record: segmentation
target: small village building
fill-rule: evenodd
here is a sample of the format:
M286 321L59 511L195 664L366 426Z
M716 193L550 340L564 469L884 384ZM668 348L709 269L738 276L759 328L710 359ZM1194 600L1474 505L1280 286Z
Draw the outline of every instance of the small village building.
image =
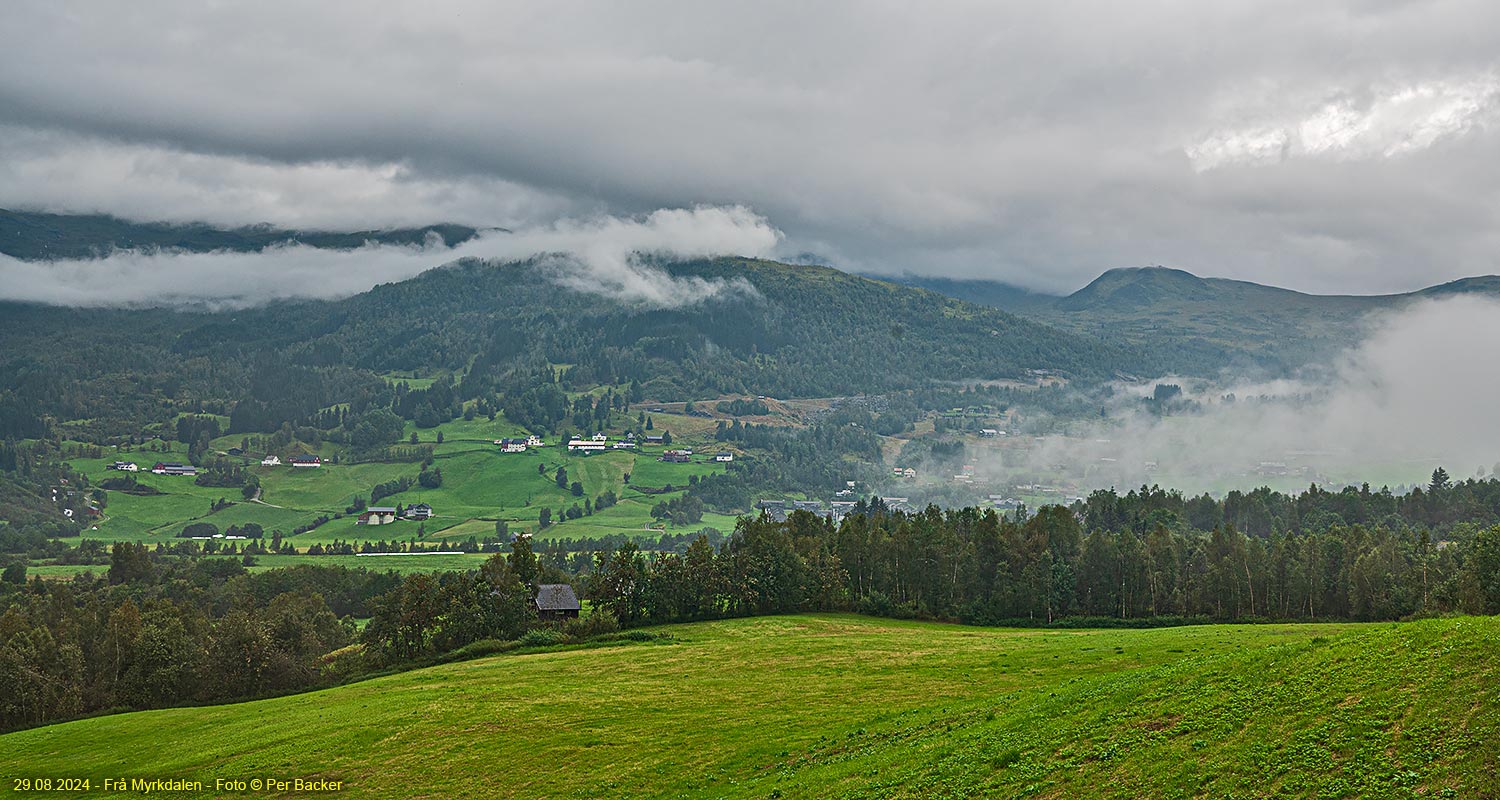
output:
M669 450L664 452L659 460L671 463L689 463L691 460L692 450Z
M424 503L418 503L406 507L404 511L404 518L411 520L425 520L430 518L434 515L432 507L428 504Z
M316 468L321 467L322 462L319 456L298 456L291 459L291 465L295 468Z
M606 451L609 447L608 443L604 441L589 439L589 440L574 438L567 443L567 449L571 452L580 452L586 454Z
M165 475L182 475L191 476L197 474L196 467L175 462L157 462L151 469L152 474Z
M396 522L396 509L392 507L372 507L359 515L356 524L363 525L381 525Z
M539 620L543 622L558 622L568 619L575 619L580 616L581 604L570 584L540 584L537 588L534 604Z
M541 447L545 445L541 437L536 435L529 435L526 439L526 443L528 447Z
M524 453L528 448L528 441L520 438L504 438L494 441L500 448L502 453Z
M665 443L664 437L660 435L655 435L649 434L644 437L647 444L650 445L661 445Z
M733 462L734 458L732 453L725 452L715 453L714 459L717 463L726 463Z
M133 462L117 461L107 467L112 470L131 472L136 472L139 470L139 466Z
M269 467L279 466L282 463L278 456L274 455L268 455L261 461L261 465Z

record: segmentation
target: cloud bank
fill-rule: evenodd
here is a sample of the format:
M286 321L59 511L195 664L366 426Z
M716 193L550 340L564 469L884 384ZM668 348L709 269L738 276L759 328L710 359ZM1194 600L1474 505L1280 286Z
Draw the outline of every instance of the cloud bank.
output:
M23 261L0 255L0 299L85 307L169 305L241 307L288 298L339 299L383 283L403 280L440 265L467 258L501 261L538 259L539 269L559 284L619 301L657 307L677 307L727 293L755 293L747 281L672 276L646 262L652 257L691 258L721 255L768 256L782 236L762 218L744 207L661 209L636 220L605 216L562 220L550 225L513 232L488 231L453 248L435 240L419 247L369 244L354 250L328 250L299 245L278 246L256 253L217 252L205 253L119 251L98 259Z
M49 0L7 3L0 48L0 204L112 212L135 218L358 229L448 221L521 229L599 213L634 218L660 208L745 204L787 233L787 251L823 253L845 269L1003 279L1046 291L1073 291L1108 267L1156 264L1322 292L1397 292L1493 270L1500 239L1500 142L1494 123L1500 5L1480 0L1298 2L1261 0L886 5L849 1L749 5L579 2L547 7L511 2L455 2L428 9L381 3L76 5Z
M1434 467L1444 466L1456 477L1467 477L1500 463L1500 416L1493 413L1494 398L1500 395L1500 374L1488 366L1500 362L1500 302L1490 298L1462 296L1414 303L1400 310L1369 317L1364 341L1344 354L1326 377L1261 384L1199 384L1182 382L1189 398L1201 404L1198 412L1159 417L1142 410L1142 400L1158 382L1141 383L1119 393L1109 421L1069 427L1067 435L1031 439L1026 448L991 452L987 465L992 472L1049 483L1062 474L1081 491L1114 486L1122 490L1152 482L1196 492L1231 485L1244 489L1267 480L1305 484L1315 482L1421 483Z

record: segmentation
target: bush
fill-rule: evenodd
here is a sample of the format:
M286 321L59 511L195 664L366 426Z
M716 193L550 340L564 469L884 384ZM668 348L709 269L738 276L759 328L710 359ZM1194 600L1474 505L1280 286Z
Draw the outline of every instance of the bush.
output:
M467 660L502 653L515 646L512 643L495 639L482 639L470 643L453 652L451 660Z
M196 522L186 526L179 532L178 536L184 538L189 538L202 536L207 537L211 537L219 533L217 526L211 523L203 522Z
M355 643L321 656L319 670L322 675L335 681L349 680L365 674L374 666L367 654L363 644Z
M568 637L577 640L582 640L619 631L620 625L616 617L608 610L596 609L587 616L568 620L564 624L563 631Z
M516 641L518 645L524 647L541 647L552 646L564 643L566 636L560 631L549 628L538 628L527 632Z

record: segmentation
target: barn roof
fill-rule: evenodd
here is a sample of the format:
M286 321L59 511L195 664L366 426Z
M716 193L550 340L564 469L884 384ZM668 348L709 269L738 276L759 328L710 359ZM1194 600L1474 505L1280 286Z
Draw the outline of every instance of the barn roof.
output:
M543 611L552 611L581 610L581 604L570 584L543 584L538 586L538 590L535 602L537 609Z

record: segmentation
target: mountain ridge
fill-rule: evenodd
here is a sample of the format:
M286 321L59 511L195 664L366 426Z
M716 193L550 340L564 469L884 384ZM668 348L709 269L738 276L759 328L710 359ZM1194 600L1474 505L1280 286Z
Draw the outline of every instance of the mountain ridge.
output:
M1174 373L1212 375L1227 369L1285 374L1306 365L1323 362L1360 340L1363 316L1373 311L1398 309L1418 300L1468 294L1500 297L1500 275L1472 276L1406 293L1366 295L1322 295L1235 279L1207 278L1176 268L1152 266L1108 269L1084 287L1067 295L1038 295L1001 282L969 281L934 282L928 287L961 299L998 308L1065 330L1151 349L1163 355Z
M958 380L1024 379L1035 370L1094 380L1159 371L1158 359L1138 348L1059 330L1027 318L920 289L844 273L834 269L735 257L653 263L669 277L718 282L744 281L756 289L673 308L642 306L600 291L586 292L556 283L541 263L462 260L340 300L301 300L230 311L147 309L86 309L8 302L2 311L13 324L0 329L0 392L0 434L31 436L42 417L94 420L101 432L128 431L174 407L239 409L249 431L312 420L320 410L381 391L388 373L456 376L461 398L491 398L518 422L535 418L538 382L557 382L546 365L566 365L571 386L635 384L645 397L663 401L700 399L728 394L822 397L893 391ZM100 396L110 396L112 419L98 408Z
M134 222L106 214L61 214L0 208L0 252L22 260L84 259L98 257L114 250L155 249L195 252L223 250L249 252L288 243L331 249L353 249L370 242L393 245L423 245L431 235L438 235L450 247L474 237L479 231L473 227L443 223L417 227L346 231L282 228L265 223L229 228L200 223Z

